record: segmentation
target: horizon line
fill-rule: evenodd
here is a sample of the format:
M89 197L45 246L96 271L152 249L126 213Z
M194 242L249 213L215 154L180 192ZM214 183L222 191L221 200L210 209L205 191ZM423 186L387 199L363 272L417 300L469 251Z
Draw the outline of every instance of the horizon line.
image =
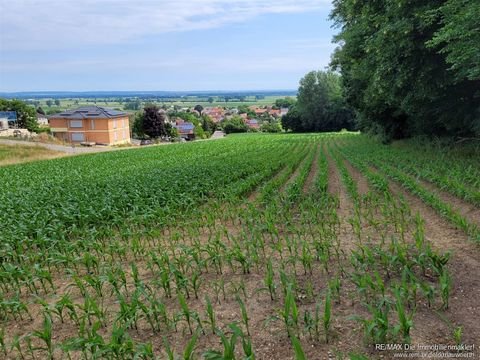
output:
M273 92L277 91L286 92L297 92L299 89L242 89L244 90L236 89L223 90L217 89L219 90L77 90L33 90L11 91L0 91L0 94L11 94L34 93L125 93L129 92L134 93L177 93L220 93L243 92Z

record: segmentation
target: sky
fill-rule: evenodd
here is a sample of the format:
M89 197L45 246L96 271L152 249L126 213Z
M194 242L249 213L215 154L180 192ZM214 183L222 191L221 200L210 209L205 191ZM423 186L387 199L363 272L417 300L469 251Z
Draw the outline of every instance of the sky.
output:
M0 0L0 92L31 91L127 91L261 90L288 90L297 88L300 78L309 71L326 69L335 46L331 41L335 31L328 17L331 7L331 0Z

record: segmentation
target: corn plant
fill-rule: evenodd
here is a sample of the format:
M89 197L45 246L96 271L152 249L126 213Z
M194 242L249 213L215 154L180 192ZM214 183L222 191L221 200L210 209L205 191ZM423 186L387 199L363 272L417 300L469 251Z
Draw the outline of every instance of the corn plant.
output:
M237 335L234 331L229 339L224 332L217 328L217 334L220 338L223 345L223 351L213 350L208 350L203 353L204 359L211 360L235 360L235 350L237 338Z
M246 307L244 303L241 298L237 296L236 300L239 305L241 310L242 320L246 328L248 336L250 336L249 323L249 319Z
M443 269L439 279L440 290L442 302L442 309L448 309L449 305L449 302L450 294L452 286L452 279L447 269Z
M44 314L43 318L42 329L33 331L31 335L41 340L46 345L37 349L46 351L49 359L53 359L54 348L52 340L52 333L53 329L52 320L50 316Z
M307 359L300 342L297 337L293 336L290 339L293 347L295 356L295 360L305 360Z
M276 285L274 281L274 277L273 266L271 260L269 259L266 266L266 271L264 279L264 283L270 295L271 301L275 300L276 294Z
M214 310L209 297L207 295L205 298L206 305L206 309L208 321L212 331L212 333L215 333L216 327L216 318Z
M327 344L329 341L329 337L331 322L331 297L330 290L328 290L326 294L324 305L323 320L323 326L325 334L325 340Z
M462 326L458 326L453 329L453 337L455 341L456 345L461 345L462 343L463 332L463 328Z
M401 293L401 291L397 286L394 291L396 301L395 306L397 312L398 318L398 324L395 328L395 333L401 333L404 341L408 343L410 342L410 331L413 326L413 313L409 314L407 312L404 305L404 298Z

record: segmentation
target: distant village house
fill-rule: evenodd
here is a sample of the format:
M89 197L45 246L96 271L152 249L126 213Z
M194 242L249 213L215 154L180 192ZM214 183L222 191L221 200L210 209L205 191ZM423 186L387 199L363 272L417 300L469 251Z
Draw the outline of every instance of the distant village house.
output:
M178 132L180 137L186 140L194 140L195 138L194 128L195 128L194 124L190 122L187 122L182 119L177 119L175 124L172 126L177 129Z

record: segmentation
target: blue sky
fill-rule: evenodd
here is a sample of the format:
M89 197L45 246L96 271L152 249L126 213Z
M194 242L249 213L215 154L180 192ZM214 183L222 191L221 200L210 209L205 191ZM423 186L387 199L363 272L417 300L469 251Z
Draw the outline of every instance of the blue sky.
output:
M334 31L328 18L331 7L331 0L110 0L0 0L0 91L44 91L143 90L237 90L296 89L300 78L310 70L325 69L335 46L331 42Z

